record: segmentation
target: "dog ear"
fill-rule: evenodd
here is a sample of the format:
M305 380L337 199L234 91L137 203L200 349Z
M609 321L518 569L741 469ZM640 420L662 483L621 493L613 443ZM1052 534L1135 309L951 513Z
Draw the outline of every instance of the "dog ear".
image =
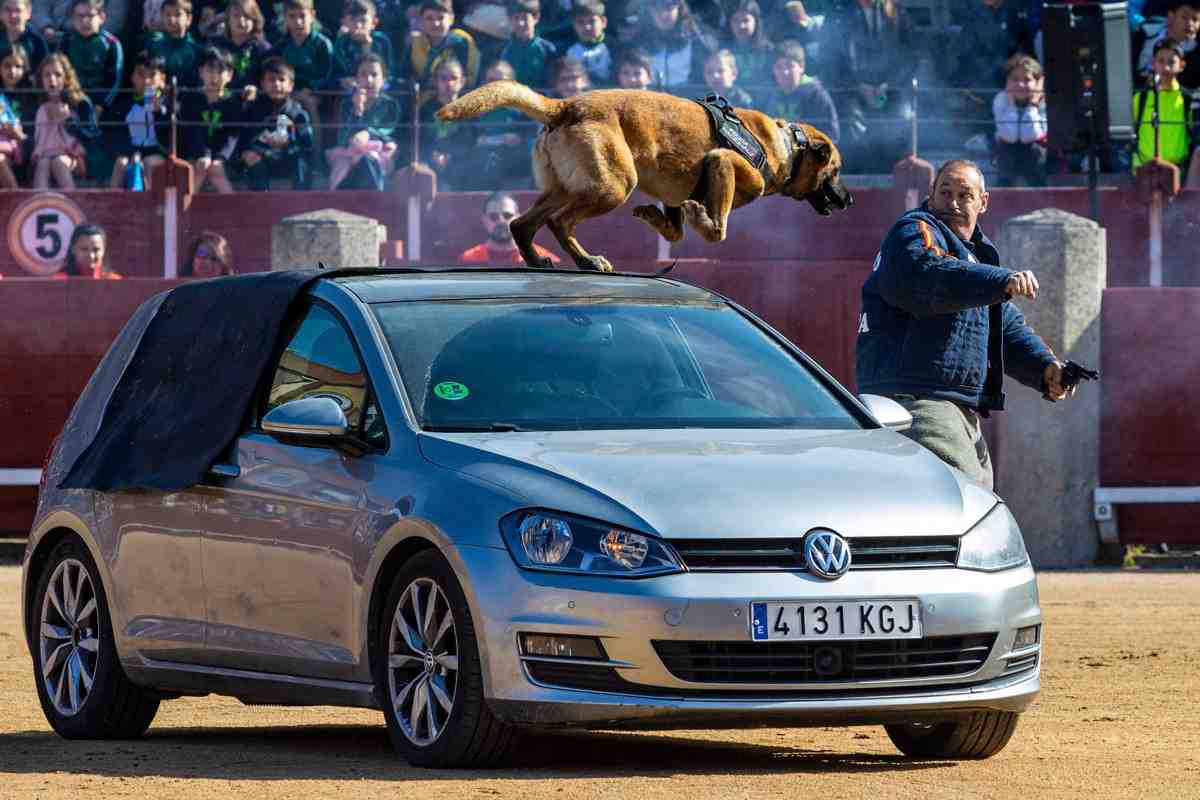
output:
M818 157L822 163L828 163L831 157L831 144L826 140L815 140L810 143L810 148L814 155Z

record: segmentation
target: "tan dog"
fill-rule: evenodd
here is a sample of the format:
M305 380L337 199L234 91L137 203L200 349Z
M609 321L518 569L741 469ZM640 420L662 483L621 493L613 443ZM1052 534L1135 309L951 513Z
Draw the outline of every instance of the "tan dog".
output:
M729 212L762 196L779 193L797 200L809 200L821 215L850 205L853 200L840 179L841 155L828 137L809 125L797 125L808 145L797 147L789 123L754 110L737 109L738 117L766 151L768 179L737 151L720 147L705 109L696 102L657 92L633 90L606 90L589 92L570 99L551 99L513 81L497 81L476 89L437 111L438 120L449 121L474 118L501 107L513 108L545 125L534 148L534 174L542 194L527 212L513 221L511 231L526 263L532 267L552 267L532 249L533 236L542 225L548 225L554 236L580 268L612 271L608 259L586 253L573 234L580 221L606 213L623 204L636 187L665 204L666 212L653 205L637 206L633 213L670 242L682 239L684 221L711 243L725 239Z

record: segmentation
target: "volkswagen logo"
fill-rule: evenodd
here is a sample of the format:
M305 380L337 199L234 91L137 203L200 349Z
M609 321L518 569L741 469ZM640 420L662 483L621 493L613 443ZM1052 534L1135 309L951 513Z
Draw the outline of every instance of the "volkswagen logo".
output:
M803 551L805 564L811 573L821 578L832 580L839 578L847 572L851 563L851 554L848 542L841 535L829 530L817 529L810 532L804 539Z

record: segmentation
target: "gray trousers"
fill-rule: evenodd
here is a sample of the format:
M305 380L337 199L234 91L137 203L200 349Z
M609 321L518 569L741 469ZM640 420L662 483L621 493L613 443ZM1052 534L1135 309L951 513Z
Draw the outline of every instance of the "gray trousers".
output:
M917 399L910 395L895 395L894 399L906 408L913 417L913 426L904 435L924 446L948 464L960 470L989 489L993 489L993 469L986 442L982 435L980 418L974 410L949 400L931 399Z

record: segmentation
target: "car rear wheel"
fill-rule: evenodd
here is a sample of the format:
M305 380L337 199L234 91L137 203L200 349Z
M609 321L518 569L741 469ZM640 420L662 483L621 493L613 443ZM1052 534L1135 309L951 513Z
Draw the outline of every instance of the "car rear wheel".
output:
M71 537L55 547L39 580L35 597L34 672L38 694L45 716L55 731L68 739L129 738L140 736L148 727L159 709L159 696L130 682L118 660L105 593L95 563L83 542Z
M443 768L493 766L506 760L515 744L516 730L491 714L483 695L483 683L476 635L465 596L449 564L434 550L416 554L396 575L384 607L375 654L374 675L384 700L384 710L391 739L398 752L413 766Z
M1011 712L990 711L986 712L976 712L962 719L951 722L929 724L917 723L885 725L885 729L894 744L908 757L922 759L983 759L994 755L1004 748L1015 731L1019 715Z

